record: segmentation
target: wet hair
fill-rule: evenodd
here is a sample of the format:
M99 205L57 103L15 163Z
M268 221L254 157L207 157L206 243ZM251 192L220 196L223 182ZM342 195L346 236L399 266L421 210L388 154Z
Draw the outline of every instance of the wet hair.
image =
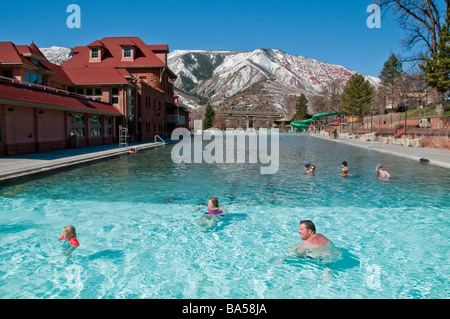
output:
M305 226L308 230L312 230L315 234L316 230L314 223L310 220L303 220L299 222L301 223L299 224L304 224Z
M344 162L343 160L342 165L347 166L347 162L345 160Z
M74 238L77 238L76 231L75 227L71 225L67 225L69 226L65 226L63 229L63 231L66 230L64 231L68 231L67 232L72 234Z
M219 206L218 201L218 199L214 197L212 197L208 200L212 200L211 201L214 207L218 207Z

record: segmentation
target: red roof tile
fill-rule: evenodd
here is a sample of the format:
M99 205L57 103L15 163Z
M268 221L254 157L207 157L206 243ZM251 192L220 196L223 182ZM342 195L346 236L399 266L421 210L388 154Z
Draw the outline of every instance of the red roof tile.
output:
M147 46L139 37L112 37L108 38L104 38L98 41L102 43L106 51L101 62L89 62L90 58L90 49L88 46L82 47L77 47L74 51L75 55L73 57L62 64L63 67L69 67L85 65L89 65L89 67L109 66L120 67L129 67L144 66L148 67L157 66L163 67L165 66L164 62L159 59L149 46ZM130 45L135 44L135 55L133 60L122 60L122 47L125 45Z
M113 67L109 66L101 66L91 67L81 66L79 67L64 67L63 69L67 75L74 84L109 84L114 83L123 84L127 84L129 83L119 71Z
M0 102L9 104L16 102L27 102L43 108L51 108L63 110L102 114L105 114L114 116L121 115L120 111L112 105L107 103L92 100L80 97L76 97L60 93L39 89L24 85L2 82L0 82Z

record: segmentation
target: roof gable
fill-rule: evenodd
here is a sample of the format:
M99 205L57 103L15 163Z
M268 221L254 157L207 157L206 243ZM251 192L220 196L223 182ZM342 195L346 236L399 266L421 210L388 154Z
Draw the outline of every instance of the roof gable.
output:
M91 66L135 67L137 66L142 67L164 67L165 63L158 58L151 48L147 45L138 37L108 37L93 42L87 46L83 47L77 47L76 53L73 57L62 64L63 67L70 67L86 65ZM90 48L99 45L97 44L102 44L105 52L100 62L90 62ZM126 60L122 59L123 51L123 46L133 46L135 51L134 59Z

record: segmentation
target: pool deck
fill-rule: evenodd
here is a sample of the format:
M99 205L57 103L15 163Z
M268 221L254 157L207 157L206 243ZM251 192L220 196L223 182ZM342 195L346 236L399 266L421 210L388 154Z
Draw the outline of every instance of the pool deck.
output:
M376 151L410 159L419 162L421 158L425 158L430 161L428 164L434 165L446 168L450 168L450 151L438 149L409 147L399 146L391 144L387 144L375 141L366 141L358 139L348 139L346 138L330 139L330 137L317 134L312 134L311 136L328 140L333 142L345 144L368 149L372 151Z
M97 161L118 156L129 153L131 147L136 148L137 151L149 149L165 145L161 142L153 142L149 143L141 143L129 144L128 147L120 147L116 144L67 149L12 156L0 157L0 181L7 180L34 174L46 172L53 170L65 168L75 165Z

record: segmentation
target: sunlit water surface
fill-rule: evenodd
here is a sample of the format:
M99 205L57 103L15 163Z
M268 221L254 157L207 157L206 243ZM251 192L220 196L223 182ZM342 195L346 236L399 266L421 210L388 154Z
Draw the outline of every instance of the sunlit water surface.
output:
M174 164L171 159L172 145L15 183L0 184L0 298L449 298L449 212L450 170L376 152L303 135L280 135L280 169L275 175L260 175L261 164ZM326 235L342 253L342 257L323 262L294 257L292 253L301 242L298 233L299 220L313 219L319 233ZM206 204L210 196L216 196L229 213L208 227L198 225L203 211L194 212L195 208ZM63 227L69 224L75 225L81 245L70 255L64 254L57 240ZM378 161L394 176L391 181L379 181L374 171ZM317 165L316 176L305 175L303 165L306 161ZM345 159L349 164L350 178L340 177L340 164Z

